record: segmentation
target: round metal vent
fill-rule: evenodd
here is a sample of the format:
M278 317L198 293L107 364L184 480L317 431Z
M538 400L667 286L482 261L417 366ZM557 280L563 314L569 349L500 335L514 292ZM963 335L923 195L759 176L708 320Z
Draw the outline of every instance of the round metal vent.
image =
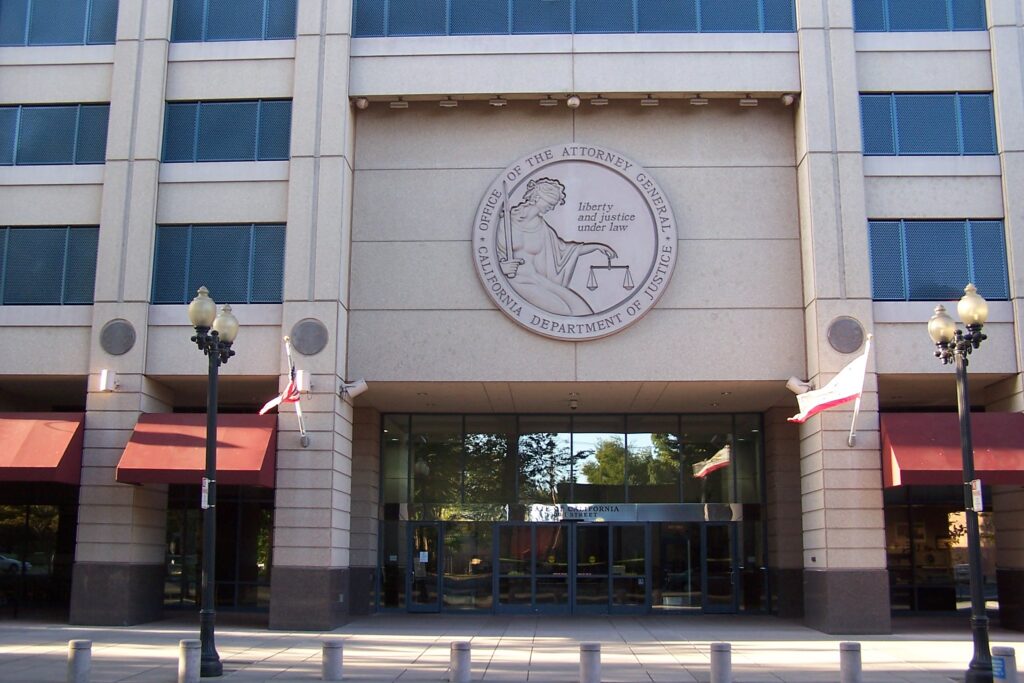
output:
M101 330L100 337L100 344L103 350L112 355L122 355L128 352L133 347L136 340L136 333L131 323L122 319L114 319L106 323Z
M322 322L316 319L308 318L298 322L293 326L291 334L291 342L293 347L297 352L308 356L317 354L325 348L329 337L327 328Z
M836 319L830 323L827 333L827 339L832 348L841 353L850 354L861 348L865 338L865 333L861 324L855 318L843 316Z

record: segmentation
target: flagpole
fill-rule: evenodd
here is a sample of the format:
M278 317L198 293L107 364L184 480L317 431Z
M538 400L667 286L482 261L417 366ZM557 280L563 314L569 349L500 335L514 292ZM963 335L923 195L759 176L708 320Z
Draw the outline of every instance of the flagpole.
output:
M854 447L856 435L855 433L856 421L859 413L863 391L861 391L861 394L857 396L855 402L852 421L848 438L848 447ZM873 335L869 332L865 345L864 355L866 359L869 352L871 341Z
M295 406L300 435L300 442L303 447L308 447L311 442L306 432L304 421L304 417L301 408L300 404L297 400ZM291 351L290 337L286 335L283 339L285 344L286 352L289 368L289 376L294 382L296 373Z

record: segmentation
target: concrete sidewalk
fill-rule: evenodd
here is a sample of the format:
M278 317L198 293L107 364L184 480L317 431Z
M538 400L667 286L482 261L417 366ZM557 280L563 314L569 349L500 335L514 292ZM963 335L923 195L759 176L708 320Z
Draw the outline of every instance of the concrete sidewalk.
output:
M819 683L839 681L839 642L852 639L862 643L864 680L879 683L942 683L961 680L973 652L966 618L937 620L894 619L894 635L831 637L789 621L764 616L634 617L527 617L403 615L361 618L329 633L283 632L220 622L215 640L226 671L222 680L234 682L306 682L320 680L321 642L327 637L344 639L344 681L446 681L450 641L471 640L474 680L558 683L578 680L578 644L582 641L601 641L603 681L610 683L709 681L710 642L732 642L734 679L738 683L772 682ZM0 683L64 683L68 639L92 639L92 682L175 683L179 639L198 638L197 617L122 628L73 627L63 624L17 621L0 622ZM992 644L1012 647L1024 658L1024 633L993 629Z

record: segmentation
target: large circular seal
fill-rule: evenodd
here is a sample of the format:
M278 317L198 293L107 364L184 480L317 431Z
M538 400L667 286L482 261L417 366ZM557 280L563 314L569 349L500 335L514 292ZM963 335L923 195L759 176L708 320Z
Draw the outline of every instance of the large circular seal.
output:
M609 336L632 324L652 308L666 289L676 263L677 227L667 198L650 173L627 157L602 147L577 142L548 146L513 163L490 185L476 212L472 235L473 260L482 284L496 306L517 323L538 334L561 340L583 341Z

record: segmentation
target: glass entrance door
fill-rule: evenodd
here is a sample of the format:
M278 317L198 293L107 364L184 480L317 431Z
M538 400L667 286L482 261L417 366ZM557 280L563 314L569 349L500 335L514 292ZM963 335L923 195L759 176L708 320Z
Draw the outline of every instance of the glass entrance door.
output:
M441 546L440 523L411 523L409 536L411 569L409 573L408 608L410 612L440 612Z
M702 526L704 567L703 582L704 608L705 613L735 613L737 609L736 578L737 573L736 560L737 554L735 546L735 525L731 523L707 523Z

